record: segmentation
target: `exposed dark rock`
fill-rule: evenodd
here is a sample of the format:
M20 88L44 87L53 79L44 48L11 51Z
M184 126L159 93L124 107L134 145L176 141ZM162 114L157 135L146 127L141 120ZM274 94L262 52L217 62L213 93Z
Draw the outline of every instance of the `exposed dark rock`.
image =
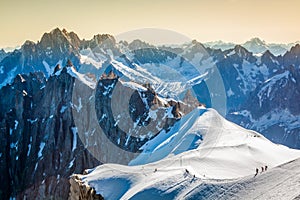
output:
M293 65L298 68L300 67L300 45L298 44L295 45L295 46L291 48L291 50L284 54L282 63L284 66L288 66Z
M61 68L60 64L57 64L54 70L54 74L60 70L61 70Z
M95 193L97 192L91 187L83 183L78 176L74 175L70 177L70 190L69 199L72 200L104 200L104 198L100 195Z
M157 95L149 85L145 85L147 89L146 91L138 91L131 88L123 86L118 77L113 78L107 77L108 78L103 77L98 83L96 93L96 104L95 106L100 126L111 142L123 149L132 152L139 152L139 148L146 142L156 136L162 129L167 129L176 122L176 118L180 118L182 114L187 114L184 112L171 118L166 116L166 110L170 107L176 110L178 114L180 109L177 106L182 104L177 102L173 104L175 105L165 104L158 99ZM152 109L156 112L157 118L153 120L148 116ZM141 133L144 127L147 128L147 136ZM117 119L123 119L120 121ZM137 135L134 133L140 133Z
M101 163L92 156L85 148L77 136L76 140L74 130L75 126L72 114L72 93L74 82L74 78L68 74L64 69L59 76L51 76L47 82L42 73L36 73L28 75L18 75L15 79L11 86L5 86L0 91L1 97L0 130L1 145L0 150L1 155L0 168L2 174L0 181L7 183L0 186L0 199L7 199L11 196L20 199L41 199L48 198L57 199L61 198L65 200L68 196L69 186L68 177L75 172L81 173L83 169L93 167ZM89 89L86 85L81 87L85 87L85 91Z

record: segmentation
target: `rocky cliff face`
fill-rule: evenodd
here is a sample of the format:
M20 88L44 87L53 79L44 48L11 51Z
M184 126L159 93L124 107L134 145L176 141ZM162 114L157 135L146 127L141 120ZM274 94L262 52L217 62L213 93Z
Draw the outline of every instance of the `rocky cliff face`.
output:
M284 144L293 148L298 148L300 144L300 135L299 137L300 125L299 119L300 113L300 107L299 103L296 103L300 97L300 69L290 65L286 70L280 70L272 77L259 86L250 96L246 101L239 112L234 112L228 115L229 119L236 122L242 123L245 127L256 130L264 134L268 138L277 143Z
M99 80L96 88L91 88L80 79L70 61L68 66L59 69L46 80L44 73L31 73L27 75L18 75L11 85L4 86L0 91L1 98L0 131L0 138L1 142L0 153L1 160L0 165L1 176L0 181L6 183L0 185L0 196L2 200L11 197L34 199L67 199L70 187L68 179L72 173L81 173L85 169L94 167L104 162L128 163L134 156L131 152L137 153L139 149L145 142L154 137L163 129L173 125L179 112L186 113L189 109L182 110L173 108L167 101L161 100L150 86L140 86L136 88L131 85L125 85L113 74ZM112 142L117 150L122 149L129 152L127 156L117 156L117 152L110 148L105 148L105 142L108 138ZM150 124L153 134L147 135L133 135ZM125 125L127 116L136 126L127 130ZM182 102L177 104L183 108L188 106ZM148 117L155 112L156 118ZM116 116L116 110L122 111ZM167 114L168 110L175 114ZM167 122L162 124L162 118ZM197 105L195 100L194 104L189 106ZM96 114L92 115L94 110Z
M72 114L72 92L74 84L74 78L67 73L67 69L65 67L59 76L53 75L47 81L42 73L35 73L27 75L18 75L12 84L2 88L1 92L1 113L0 120L2 145L0 146L1 163L0 167L2 175L0 180L8 184L1 184L0 191L1 200L13 196L22 199L25 197L29 199L54 198L67 198L69 189L68 180L69 175L75 172L82 172L82 169L89 168L101 163L91 156L77 137L76 129Z

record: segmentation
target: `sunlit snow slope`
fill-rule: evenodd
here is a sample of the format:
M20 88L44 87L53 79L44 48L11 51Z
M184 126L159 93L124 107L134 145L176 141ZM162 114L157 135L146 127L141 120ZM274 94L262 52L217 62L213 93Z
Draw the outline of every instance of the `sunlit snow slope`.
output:
M95 188L96 192L101 195L106 199L138 199L142 198L169 199L188 197L192 189L195 194L203 189L203 194L213 194L212 188L208 187L209 184L225 183L247 180L253 178L257 167L261 173L261 167L268 166L268 171L275 167L300 157L300 152L286 147L272 143L260 134L253 131L247 130L226 120L214 110L199 107L185 116L167 133L163 132L152 140L147 143L142 147L143 152L134 160L129 164L135 166L125 166L113 164L106 164L98 167L86 175L80 175L80 178L87 184ZM203 187L198 190L194 189L202 184ZM260 173L255 178L260 177Z

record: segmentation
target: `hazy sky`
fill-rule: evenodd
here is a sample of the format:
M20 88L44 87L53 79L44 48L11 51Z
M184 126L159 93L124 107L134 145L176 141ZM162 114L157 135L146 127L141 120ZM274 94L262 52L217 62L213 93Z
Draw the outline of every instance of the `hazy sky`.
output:
M218 40L230 41L241 43L253 37L259 37L269 42L292 42L300 40L300 30L299 26L300 22L300 0L202 0L111 0L107 1L101 0L31 0L0 0L0 47L20 45L27 39L35 41L39 40L43 33L51 31L54 27L65 28L68 30L76 32L80 38L90 39L94 35L98 33L109 33L115 35L128 31L143 28L159 28L168 29L182 34L188 37L202 42Z

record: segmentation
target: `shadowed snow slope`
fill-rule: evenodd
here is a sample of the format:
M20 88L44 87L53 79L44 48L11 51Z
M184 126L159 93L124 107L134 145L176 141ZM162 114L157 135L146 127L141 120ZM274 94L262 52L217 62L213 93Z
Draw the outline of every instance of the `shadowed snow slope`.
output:
M201 199L199 192L207 198L211 195L219 195L214 191L214 187L219 187L220 196L223 191L220 184L232 184L236 182L248 181L253 178L257 167L261 172L261 167L268 166L268 170L275 167L300 157L300 152L271 142L258 133L245 129L226 120L214 110L199 107L184 117L167 133L163 132L142 147L143 152L129 164L134 166L125 166L113 164L105 164L94 169L88 174L79 176L81 180L95 189L97 193L102 195L106 199L173 199L192 198ZM264 171L263 174L268 175ZM255 191L255 184L253 188Z

